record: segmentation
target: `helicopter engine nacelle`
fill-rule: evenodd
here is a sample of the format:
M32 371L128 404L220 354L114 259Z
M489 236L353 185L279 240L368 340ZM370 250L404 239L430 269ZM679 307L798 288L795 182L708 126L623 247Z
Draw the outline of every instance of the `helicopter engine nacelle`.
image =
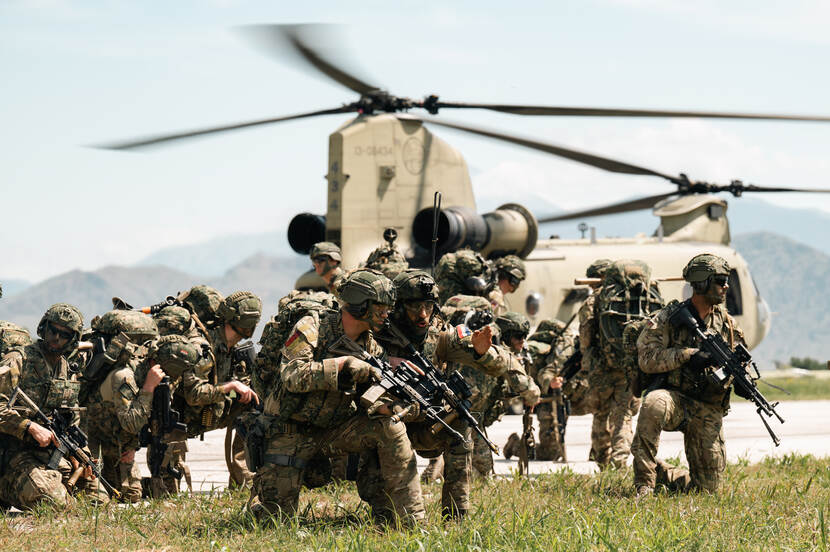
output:
M290 245L294 251L301 254L308 255L313 245L319 242L325 241L326 221L326 217L322 215L317 215L310 213L301 213L292 218L288 228L288 240Z
M437 247L439 254L467 247L477 250L486 257L514 254L524 258L534 249L538 238L538 227L535 217L523 206L511 203L503 205L492 212L480 215L468 207L452 207L441 209L438 218L438 242ZM433 229L433 209L427 207L418 213L413 222L413 237L417 244L427 250L431 249Z

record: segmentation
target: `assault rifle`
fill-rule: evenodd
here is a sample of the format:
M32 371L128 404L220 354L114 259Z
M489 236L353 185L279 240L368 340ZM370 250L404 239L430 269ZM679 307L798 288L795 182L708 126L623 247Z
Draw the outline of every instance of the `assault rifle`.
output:
M169 376L164 376L154 391L150 418L149 423L142 428L139 435L139 444L143 447L149 446L148 466L153 477L161 477L162 465L168 446L163 440L166 435L175 430L186 432L187 426L179 421L181 415L171 407L171 393ZM167 466L167 473L179 480L182 476L182 472L171 466Z
M456 440L466 442L465 438L444 419L443 415L451 412L462 418L486 443L493 452L498 453L499 449L486 435L479 423L470 411L472 391L460 373L454 371L448 376L437 370L430 361L417 351L411 343L407 343L406 347L409 362L402 362L395 370L389 363L361 351L360 355L362 359L381 370L382 378L376 387L388 391L391 395L417 403L428 422L445 430ZM367 393L361 398L369 402L376 400L382 393L375 392L371 394Z
M120 497L120 492L114 488L103 478L100 466L83 450L88 444L87 436L78 426L72 425L70 416L55 409L51 417L47 416L37 405L18 385L10 398L8 404L9 409L13 407L18 398L22 400L28 408L37 416L40 424L51 431L57 439L58 444L54 449L47 464L48 469L58 470L60 460L65 457L73 459L82 466L90 468L93 473L105 488L116 497Z
M253 342L249 340L242 344L235 346L231 351L231 362L235 374L238 370L238 373L248 375L252 373L255 364L257 353L256 348Z
M536 445L534 435L534 431L532 413L532 407L525 407L522 418L523 430L522 436L520 441L519 456L519 475L529 474L529 460L535 459L535 451Z
M774 410L778 403L770 404L757 388L754 382L760 378L760 374L747 349L743 344L738 344L733 351L719 333L707 334L702 331L698 322L689 309L686 302L671 315L670 322L676 326L685 326L700 340L699 349L711 355L717 368L711 373L710 378L717 384L722 385L732 378L732 383L736 388L736 394L749 400L755 404L757 412L776 446L780 445L780 440L775 434L764 416L770 417L775 416L782 424L785 420ZM746 368L751 365L757 377L752 378Z

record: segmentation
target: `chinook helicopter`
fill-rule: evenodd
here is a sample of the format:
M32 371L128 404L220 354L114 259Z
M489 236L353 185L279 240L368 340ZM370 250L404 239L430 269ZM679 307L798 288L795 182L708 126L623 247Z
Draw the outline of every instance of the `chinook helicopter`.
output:
M743 329L750 349L759 344L770 329L771 313L754 283L746 261L731 246L726 201L713 194L726 191L739 198L745 192L829 192L823 189L762 187L735 180L725 185L694 181L683 174L673 176L628 163L548 143L433 117L445 109L480 109L525 116L666 117L830 122L830 117L818 116L540 106L445 102L434 95L418 100L395 96L351 74L322 55L312 35L324 26L256 25L245 28L246 33L274 53L288 46L313 68L359 95L359 100L328 109L216 127L153 136L101 146L110 149L131 150L227 131L324 115L357 114L329 135L329 156L326 178L328 184L326 214L301 213L294 217L288 227L288 242L297 253L307 255L314 242L331 241L341 245L344 267L357 267L382 240L385 229L397 230L397 244L412 266L428 268L433 262L433 225L437 222L437 256L469 246L488 258L514 253L527 261L527 279L506 300L510 309L525 312L534 321L550 317L569 320L589 294L589 288L575 282L597 258L637 258L649 263L655 276L676 277L689 258L704 251L723 256L731 266L727 305ZM675 188L656 195L566 214L539 217L518 203L505 204L490 213L478 214L468 167L462 155L428 128L438 126L519 145L615 173L654 176L668 181ZM594 237L570 240L539 238L539 224L652 208L660 223L651 237L600 239ZM692 291L683 281L662 281L661 290L665 299L687 298ZM440 191L443 208L435 210L435 193ZM409 112L417 108L426 110L429 118Z

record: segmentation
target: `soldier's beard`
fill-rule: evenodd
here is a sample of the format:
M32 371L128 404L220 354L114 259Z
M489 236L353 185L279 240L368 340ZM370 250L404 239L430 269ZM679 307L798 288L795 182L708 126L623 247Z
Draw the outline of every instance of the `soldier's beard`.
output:
M726 290L714 284L710 284L704 296L708 304L712 305L712 306L724 303L726 298Z

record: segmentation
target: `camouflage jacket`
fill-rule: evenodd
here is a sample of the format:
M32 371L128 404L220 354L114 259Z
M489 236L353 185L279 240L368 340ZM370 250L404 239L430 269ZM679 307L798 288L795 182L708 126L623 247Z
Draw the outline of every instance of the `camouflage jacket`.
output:
M281 420L327 428L334 427L358 413L356 388L342 389L338 386L339 381L336 357L351 356L358 350L363 350L374 356L384 356L383 349L374 339L370 331L364 332L356 342L346 336L340 316L327 316L321 319L306 315L295 325L282 350L278 374L274 387L268 390L264 403L264 413L276 417Z
M695 399L712 404L728 404L729 388L714 383L707 376L714 368L694 371L689 367L688 361L698 350L698 339L684 327L675 327L669 322L670 316L683 304L677 301L672 302L649 318L636 343L640 370L648 374L665 374L665 387L679 391ZM744 342L743 334L732 317L727 312L723 305L716 305L711 313L702 323L705 333L719 333L731 347ZM689 305L691 312L696 316L695 306Z
M8 401L15 387L19 386L45 414L50 415L53 409L64 407L77 407L80 385L76 378L69 370L69 364L62 355L54 365L50 364L41 350L41 340L19 349L15 349L5 355L0 362L0 433L10 435L18 439L24 439L30 420L35 420L34 415L27 415L26 409L19 409L17 404L14 409L8 407ZM76 423L79 416L74 415Z
M483 420L486 426L494 423L504 411L504 399L507 394L519 395L527 402L535 403L540 398L540 391L527 372L532 363L529 353L525 351L521 356L509 353L513 360L508 371L497 377L490 376L466 365L460 367L461 373L472 388L472 410L484 414Z
M553 379L561 374L563 368L565 363L576 351L576 336L572 332L564 331L556 340L551 343L549 351L541 360L541 365L536 372L534 379L544 394L550 393L550 384Z
M153 394L140 389L139 385L143 383L144 377L137 378L136 370L140 360L133 358L126 362L122 362L112 370L91 396L87 412L87 425L90 436L94 435L98 442L111 445L123 450L138 447L138 435L142 427L149 421L152 405ZM146 376L146 370L142 373Z

